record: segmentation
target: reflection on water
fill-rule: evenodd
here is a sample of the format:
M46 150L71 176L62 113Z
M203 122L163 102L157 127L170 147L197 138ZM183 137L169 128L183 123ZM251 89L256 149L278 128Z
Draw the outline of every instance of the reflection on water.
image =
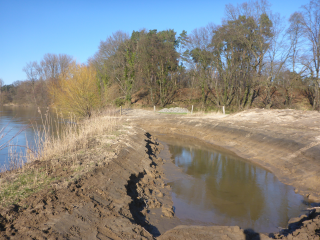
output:
M7 135L0 137L0 145L8 141L19 132L20 129L32 123L32 126L23 131L10 142L10 144L15 146L10 149L17 154L24 153L26 150L25 146L30 146L28 147L35 150L35 138L36 140L35 131L36 129L40 130L43 129L43 121L45 121L45 116L47 109L41 109L43 120L37 108L27 107L0 107L0 129L4 128L6 129L2 132ZM0 171L4 169L4 166L8 167L10 165L10 161L8 153L10 148L5 148L0 151ZM47 125L51 125L51 128L55 128L56 124L51 122L51 123Z
M172 190L172 196L176 212L176 216L183 220L190 220L205 223L203 224L211 223L221 225L237 225L243 228L251 228L259 232L274 232L279 230L279 227L286 227L289 218L300 215L306 207L303 203L303 196L294 193L293 187L280 183L272 173L233 156L214 151L169 145L169 149L174 160L176 166L180 167L186 175L186 177L170 183Z

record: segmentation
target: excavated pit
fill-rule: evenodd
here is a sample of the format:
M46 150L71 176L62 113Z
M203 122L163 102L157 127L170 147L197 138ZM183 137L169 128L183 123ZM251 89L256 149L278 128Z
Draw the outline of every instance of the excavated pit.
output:
M104 162L79 178L66 184L61 180L57 181L51 188L43 190L22 201L17 205L0 210L0 238L7 239L111 239L154 239L157 234L162 233L157 239L221 239L225 238L234 239L270 239L266 235L235 227L221 226L181 226L181 222L174 216L173 205L170 195L170 187L164 184L164 174L162 170L163 160L158 157L160 146L155 142L154 133L174 135L183 140L187 136L221 146L274 172L279 179L294 186L296 190L315 202L319 200L319 178L317 174L320 167L318 161L319 145L318 132L319 116L310 116L310 124L302 118L293 125L287 122L273 123L269 125L265 124L265 115L259 120L241 122L231 116L225 120L198 119L152 115L149 111L145 115L136 117L139 126L131 128L132 132L116 146L119 150L113 159L107 159L103 156L98 157ZM291 220L288 229L272 236L274 238L290 239L307 237L319 240L320 224L319 209L312 209L311 215ZM147 229L148 225L156 227L159 232L151 234L153 230ZM263 114L262 110L253 110L254 114ZM240 118L248 114L252 117L252 112L242 114ZM152 134L147 134L143 129L147 129Z

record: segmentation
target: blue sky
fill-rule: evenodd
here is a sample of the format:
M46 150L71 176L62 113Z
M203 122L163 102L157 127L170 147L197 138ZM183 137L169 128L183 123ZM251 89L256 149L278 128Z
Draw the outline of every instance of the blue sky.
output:
M147 1L135 1L69 0L60 1L42 0L0 0L0 76L7 85L17 80L25 80L26 76L22 70L28 61L40 61L45 53L66 54L71 55L78 61L84 63L97 51L100 41L104 40L114 32L120 30L130 33L144 28L161 30L174 29L178 34L185 30L189 33L196 28L206 26L210 21L219 25L224 14L225 5L229 3L236 5L245 1L235 0L221 1L213 0L209 1L205 0L181 1L169 0ZM288 19L291 13L298 11L301 5L307 4L309 0L270 0L272 12L278 12L284 17Z

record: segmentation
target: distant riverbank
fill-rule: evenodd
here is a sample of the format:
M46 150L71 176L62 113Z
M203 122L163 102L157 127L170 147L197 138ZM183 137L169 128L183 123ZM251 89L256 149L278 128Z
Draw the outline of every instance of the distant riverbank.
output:
M37 106L33 104L26 103L24 104L10 103L6 103L1 106L8 107L27 107L36 108ZM43 107L45 106L40 106Z

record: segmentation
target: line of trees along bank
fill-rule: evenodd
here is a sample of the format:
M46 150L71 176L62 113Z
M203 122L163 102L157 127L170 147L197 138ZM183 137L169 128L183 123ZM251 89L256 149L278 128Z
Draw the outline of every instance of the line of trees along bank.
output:
M130 102L133 93L142 88L148 88L149 98L151 104L160 104L164 106L169 103L172 96L175 92L181 73L181 67L179 70L179 56L177 49L181 43L180 38L176 39L176 33L172 30L161 31L153 30L148 31L144 30L139 32L133 32L130 38L127 34L119 31L114 34L105 41L100 43L99 50L90 61L97 70L100 83L104 88L107 94L109 86L114 84L118 86L123 96L123 99Z
M313 1L302 7L302 11L293 13L287 22L277 14L270 12L268 1L256 1L235 6L230 4L226 6L226 14L222 25L210 24L204 27L193 30L188 36L184 30L178 37L173 30L169 30L157 32L156 30L135 32L130 36L120 31L115 33L106 40L100 43L99 50L90 61L97 69L101 86L118 85L124 99L131 101L132 94L144 87L148 89L150 104L159 104L163 106L173 101L174 96L180 88L192 88L200 93L199 99L204 106L211 105L218 107L224 105L238 110L250 107L258 96L260 99L260 107L291 107L295 92L305 96L314 109L319 109L319 97L320 23L319 19L320 7L320 1Z
M27 80L21 81L15 81L13 84L1 86L1 95L0 100L2 104L14 103L22 105L25 104L31 104L37 106L47 106L51 104L51 100L49 97L49 85L58 82L61 76L69 71L69 66L73 61L73 57L65 54L48 54L50 53L44 55L42 60L38 63L39 62L33 61L27 63L23 70L26 74Z
M230 4L226 6L224 19L221 25L210 24L194 30L189 35L184 31L178 35L173 29L163 31L151 30L134 31L131 35L118 31L100 43L98 51L88 61L87 66L95 70L95 81L89 81L97 85L100 102L99 106L108 101L115 101L119 104L131 103L136 92L143 93L149 104L165 106L172 103L182 89L197 93L197 100L202 107L210 106L219 107L223 105L234 110L240 110L255 106L269 108L277 108L292 107L297 93L307 99L311 107L319 110L320 106L319 82L320 58L320 0L312 1L301 7L301 11L293 13L288 22L276 14L271 12L267 1L262 0L253 2L248 2L235 6ZM29 81L14 86L16 92L21 84L29 85L29 100L35 103L44 102L36 86L49 87L54 83L62 93L66 91L60 83L64 73L69 71L69 66L73 60L69 55L61 55L47 54L40 63L28 63L25 70ZM45 101L49 103L54 103L54 98L51 90L51 98Z

